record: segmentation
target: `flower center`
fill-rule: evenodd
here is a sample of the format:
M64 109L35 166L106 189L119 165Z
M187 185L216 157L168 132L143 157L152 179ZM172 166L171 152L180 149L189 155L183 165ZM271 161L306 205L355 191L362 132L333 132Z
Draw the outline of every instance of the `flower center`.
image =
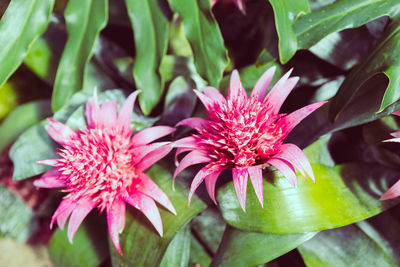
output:
M72 140L61 150L58 170L67 182L66 192L71 192L68 196L77 199L84 197L88 197L95 202L99 201L102 209L109 203L113 202L116 197L125 192L127 188L131 186L133 181L137 176L136 170L133 166L133 160L132 153L129 153L131 149L130 136L117 133L111 129L88 129L77 132L78 137Z

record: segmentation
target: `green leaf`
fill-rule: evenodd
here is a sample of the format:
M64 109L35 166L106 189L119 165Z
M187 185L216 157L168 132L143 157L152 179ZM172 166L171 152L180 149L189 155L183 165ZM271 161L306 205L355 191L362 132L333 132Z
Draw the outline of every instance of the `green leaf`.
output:
M4 83L0 88L0 120L1 120L11 112L18 104L18 86L13 82L7 81L9 82Z
M277 234L293 234L318 231L338 227L356 222L374 216L394 204L394 202L382 202L378 199L388 187L386 183L398 179L400 172L377 164L365 163L346 164L330 167L312 162L312 166L316 180L315 184L310 181L306 181L298 174L299 183L297 188L293 188L278 171L264 172L264 201L266 209L262 209L255 195L253 188L249 184L247 194L246 214L241 210L232 183L227 184L218 191L218 198L224 219L232 226L241 229ZM311 146L305 150L306 156L316 152Z
M399 266L400 262L400 258L398 252L398 248L400 245L400 224L399 220L392 216L389 211L370 219L347 226L336 229L321 232L314 238L300 246L299 250L304 260L308 267L327 266L325 267L336 266L373 266L379 263L379 266ZM400 210L396 208L397 213Z
M382 81L378 86L384 90L384 96L380 98L381 104L378 110L372 110L375 112L381 112L390 105L395 102L400 98L400 94L397 88L400 81L400 45L399 41L400 35L400 19L390 24L383 37L365 59L349 74L340 88L337 94L333 99L330 108L330 112L331 118L338 118L346 107L352 105L356 98L367 92L371 83L378 79L383 73L386 77L388 81Z
M317 233L309 233L293 235L275 235L244 231L228 226L225 231L222 241L220 244L217 254L213 259L211 266L258 266L270 261L286 253L312 238Z
M191 1L181 0L168 0L172 10L177 13L181 18L186 36L192 48L194 56L194 62L199 74L208 81L210 85L218 88L219 83L222 77L223 72L228 63L227 52L224 45L224 41L221 34L217 23L211 11L210 2L209 0L195 0Z
M289 60L295 53L297 49L297 40L296 35L293 30L292 26L297 19L300 15L309 13L310 11L308 0L270 0L274 13L276 29L278 34L279 40L279 52L280 62L283 64L287 63Z
M31 221L32 221L34 215L32 209L28 206L18 197L13 194L1 185L0 186L0 236L9 237L18 241L23 242L27 240L30 236L32 232L34 226Z
M190 229L188 225L186 225L177 233L170 243L163 257L159 266L162 267L176 266L177 267L187 267L189 263L190 250L191 246L191 238Z
M99 1L91 0L70 0L67 6L64 14L66 22L68 34L68 39L57 71L52 98L52 107L55 112L59 110L66 104L73 94L82 89L87 64L93 53L95 42L98 37L100 32L106 25L108 18L108 1L104 0Z
M172 178L171 174L157 165L154 165L147 173L169 197L177 212L176 216L166 210L159 208L164 228L164 234L162 238L157 234L150 222L146 219L142 213L137 210L132 208L128 208L126 214L126 223L124 231L120 236L121 247L123 255L119 254L110 240L110 247L113 266L158 266L168 246L173 238L181 229L187 223L200 212L205 209L206 205L197 197L192 199L190 208L188 208L187 201L187 190L176 184L175 192L173 192L171 186Z
M49 22L52 9L54 4L54 0L33 0L28 2L23 0L13 0L10 3L0 22L0 61L2 64L0 71L0 85L1 87L20 65L25 57L32 44L46 29Z
M293 29L297 36L298 44L298 49L307 49L309 48L331 33L340 31L345 29L358 27L377 18L384 16L393 16L398 15L400 4L397 0L339 0L318 10L303 16L294 23Z
M190 256L190 265L188 265L192 267L203 266L209 266L211 262L211 259L201 244L197 240L193 235L191 239Z
M108 254L107 239L107 234L101 227L104 225L99 224L100 218L97 218L89 216L79 227L74 237L72 245L68 240L66 232L59 229L56 230L52 236L48 245L49 254L52 261L55 266L66 267L73 266L92 267L97 267L104 261Z
M50 116L51 112L50 101L46 100L41 100L25 104L18 107L8 115L6 119L0 124L0 153L2 153L6 147L12 143L17 137L29 127L39 122L46 117Z
M163 82L160 77L159 68L167 49L168 37L168 20L161 7L160 1L154 0L126 0L128 13L134 32L136 52L136 57L133 69L133 73L137 89L142 90L142 92L139 96L140 105L144 114L148 115L154 107L159 101L163 91Z

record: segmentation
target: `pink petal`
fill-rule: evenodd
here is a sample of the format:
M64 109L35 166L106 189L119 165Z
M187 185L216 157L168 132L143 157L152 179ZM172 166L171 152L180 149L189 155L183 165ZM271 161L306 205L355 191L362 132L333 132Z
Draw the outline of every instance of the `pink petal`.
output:
M155 149L149 153L138 163L134 166L139 170L144 171L146 170L153 165L154 165L154 163L158 161L167 155L173 148L172 144L167 144Z
M50 118L48 120L49 125L46 127L46 131L53 140L62 145L66 145L69 141L77 136L76 132L71 129L67 126L62 123L57 121Z
M63 187L67 185L66 181L62 179L60 179L60 174L57 169L51 169L45 173L38 179L36 179L33 183L36 187L47 188L52 188Z
M247 94L241 83L240 77L238 71L234 69L231 75L229 92L228 93L228 100L234 101L232 100L239 100L243 101L247 100Z
M174 159L175 166L178 166L179 165L178 156L181 154L192 150L192 148L178 148L176 151L176 153Z
M203 88L202 91L203 93L215 102L221 104L226 104L226 100L222 94L215 88L213 87L208 87L210 86Z
M117 119L117 108L118 102L116 101L112 101L108 102L105 102L105 103L101 105L98 120L97 124L101 127L110 128L115 126Z
M244 212L245 212L246 204L247 186L248 176L248 170L249 169L246 168L242 169L233 169L232 172L233 182L237 197L240 205Z
M264 103L270 105L272 108L272 113L277 115L282 105L285 100L297 83L299 79L298 77L294 77L290 78L289 77L293 69L291 69L283 76L281 78L273 87L269 93L266 97L264 101Z
M41 160L37 161L37 163L50 166L57 167L58 165L58 163L59 159L44 159L46 160Z
M209 124L208 120L201 118L195 117L191 117L193 118L188 118L181 121L176 125L177 127L180 126L187 126L197 130L200 129L208 128L208 124Z
M190 203L193 196L195 192L198 187L207 176L213 173L213 171L208 167L210 166L205 166L196 174L192 181L188 196L188 207L190 207Z
M264 100L265 96L271 81L273 78L274 74L276 70L276 66L272 66L274 67L271 67L266 71L264 73L259 79L256 84L251 94L251 96L252 96L256 97L261 103Z
M133 143L137 146L145 145L155 140L170 134L174 132L175 128L167 126L153 126L155 127L150 127L143 130L133 135L132 139L131 139Z
M279 158L291 163L291 164L299 170L302 175L306 178L306 172L310 177L315 183L315 178L310 164L306 156L302 150L300 148L293 144L287 143L280 145L280 152L273 157L275 158Z
M237 7L242 13L243 14L245 15L246 13L245 7L244 0L233 0L233 1Z
M264 207L263 189L263 185L262 166L260 165L256 166L253 166L248 168L248 171L251 182L255 191L257 197L263 209Z
M136 189L142 193L143 193L152 198L159 203L169 210L169 211L175 215L177 214L175 209L168 197L158 186L154 181L145 174L143 173L139 173L139 179L135 180L136 186L135 190Z
M95 89L94 94L95 95L86 102L86 107L85 114L88 126L91 128L96 128L97 123L99 116L100 109L99 108L98 103L97 92Z
M132 93L131 93L126 100L120 110L119 113L117 120L117 124L116 125L121 128L123 132L127 132L130 131L130 127L132 116L132 115L134 104L138 94L140 93L140 91L136 91Z
M295 172L293 168L290 164L283 160L275 158L272 158L266 162L271 165L277 169L293 186L294 187L298 186L297 185L297 177Z
M293 129L293 128L314 111L326 103L328 103L325 101L323 102L313 103L295 111L285 116L278 121L277 124L281 125L286 133L286 137Z
M173 184L177 175L181 172L186 168L192 165L208 162L210 161L210 158L208 158L205 152L197 150L196 150L187 154L181 161L179 165L176 169L173 176Z
M125 211L126 207L124 202L121 200L115 200L111 205L107 206L107 223L109 231L110 236L113 243L118 252L122 255L122 252L120 247L119 238L119 233L121 233L124 228L125 224Z
M144 194L138 192L134 192L128 197L125 200L127 203L140 210L149 220L153 225L161 237L163 234L163 228L160 214L158 209L153 199Z
M156 142L158 143L153 143L141 146L136 147L132 149L130 153L131 153L136 163L140 162L146 155L159 148L165 145L170 144L172 143L170 142Z
M213 100L201 92L197 90L194 90L195 93L202 103L208 112L211 112L213 110L214 102Z
M400 144L400 138L398 137L394 138L392 138L387 140L381 141L384 142L399 142Z
M67 220L71 213L75 208L76 206L76 202L72 201L73 200L66 198L68 199L63 199L58 207L54 213L51 220L50 227L51 229L56 219L60 229L63 229L65 225L66 220Z
M400 180L399 180L391 187L381 196L380 200L387 200L392 199L396 197L400 196Z
M218 171L217 171L210 174L206 177L205 178L205 183L208 194L215 204L217 204L215 197L215 188L216 182L222 170Z
M400 138L400 131L396 131L398 132L391 133L392 136L396 138Z
M94 202L90 200L85 200L87 201L81 201L77 203L76 207L72 212L68 225L68 238L71 244L74 236L78 228L84 219L89 213L97 204L97 202Z
M185 137L173 142L175 147L187 148L196 149L198 148L198 143L195 138L196 137L190 136L186 137Z
M400 116L400 110L397 111L391 114L393 115Z

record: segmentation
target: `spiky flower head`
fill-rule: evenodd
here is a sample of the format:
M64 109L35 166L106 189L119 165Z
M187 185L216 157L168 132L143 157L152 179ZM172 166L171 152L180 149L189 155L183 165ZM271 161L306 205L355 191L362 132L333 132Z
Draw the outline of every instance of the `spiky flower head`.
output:
M134 103L138 93L136 92L129 96L117 114L118 101L107 102L99 106L96 95L86 103L86 114L87 125L86 129L73 130L60 122L50 119L46 131L54 140L62 146L58 152L59 158L42 160L38 162L55 167L34 182L37 187L52 188L65 187L62 191L68 193L59 205L52 218L51 225L56 221L62 230L69 216L68 237L71 243L74 235L83 220L93 208L98 207L101 211L106 210L108 228L112 240L117 250L121 253L118 234L123 230L125 222L125 202L142 211L162 237L163 231L162 224L159 212L154 200L166 207L172 213L177 214L167 195L143 172L157 161L169 153L173 146L168 142L150 143L157 139L173 132L175 128L164 126L150 127L132 135L130 125Z
M230 86L227 99L222 96L219 91L212 87L206 87L201 92L194 90L205 107L210 120L195 117L186 119L180 122L178 126L184 125L195 129L197 133L176 141L175 144L178 148L176 156L184 152L189 152L179 163L174 174L174 178L184 169L194 164L207 163L194 177L189 193L189 202L198 186L205 180L207 191L211 198L215 203L215 187L216 181L221 172L226 169L232 169L234 187L241 207L245 212L247 180L249 176L259 201L263 207L263 194L262 171L264 165L271 165L281 172L294 186L298 183L294 167L298 169L303 176L307 174L314 180L314 176L309 162L302 150L293 144L283 142L284 140L296 125L325 102L316 103L306 106L287 115L278 113L283 103L298 81L298 77L289 78L291 71L285 74L273 87L268 95L264 98L276 68L272 67L266 71L258 81L249 98L242 85L237 70L233 71L230 82Z
M380 199L383 200L387 200L392 199L396 197L400 196L400 180L399 180L393 185L382 195ZM393 142L400 143L400 131L398 131L391 134L394 138L383 141L385 142ZM393 113L391 114L393 115L400 116L400 111L398 111Z

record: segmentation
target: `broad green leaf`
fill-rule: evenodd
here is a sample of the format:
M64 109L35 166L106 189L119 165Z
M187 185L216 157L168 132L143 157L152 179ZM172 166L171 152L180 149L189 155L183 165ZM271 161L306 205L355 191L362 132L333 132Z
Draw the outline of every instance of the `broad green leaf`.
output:
M0 120L2 120L9 113L18 105L18 93L16 87L16 85L12 82L5 82L0 88Z
M347 226L336 229L328 230L320 232L317 236L300 246L299 250L305 262L308 267L327 266L325 267L344 266L375 266L377 263L380 266L399 266L400 262L398 251L400 244L400 222L388 212L385 212L370 219ZM400 210L396 208L397 213Z
M161 6L160 1L154 0L126 0L128 14L134 31L134 35L136 52L136 56L133 69L133 74L137 89L142 90L142 92L139 96L140 105L144 114L147 116L159 101L163 91L164 83L161 79L159 71L161 62L167 50L168 36L168 19Z
M109 241L113 266L158 266L167 248L171 241L181 229L186 224L194 217L206 207L204 203L196 197L192 199L190 208L188 208L187 201L187 190L176 184L175 192L173 192L171 187L172 177L168 172L155 164L147 173L159 186L168 196L173 204L177 212L176 216L160 207L159 209L162 219L164 230L164 234L162 238L157 234L150 222L146 219L142 213L133 208L128 208L126 214L126 223L125 228L120 236L121 247L123 255L118 253L111 242Z
M400 19L390 24L383 37L377 44L377 45L359 65L351 71L340 88L337 94L333 99L330 108L330 117L337 119L347 106L351 106L354 101L363 94L365 95L369 88L370 84L380 76L385 75L386 81L381 78L382 83L378 86L384 90L384 95L380 98L381 104L378 110L372 110L375 112L381 112L390 105L400 98L400 94L397 88L400 82L400 44L399 40L400 36Z
M278 235L244 231L228 226L225 231L222 241L220 244L217 254L213 259L211 266L257 266L266 263L290 251L313 237L317 233L309 233L293 235Z
M232 182L228 184L219 190L218 197L224 219L231 225L240 229L277 234L293 234L317 231L334 228L349 224L374 216L394 204L394 202L382 202L378 199L388 187L388 183L398 179L399 171L375 164L356 163L339 165L334 167L313 163L315 156L311 163L316 179L315 184L310 181L306 181L298 174L299 185L294 189L282 176L279 172L275 171L264 172L264 201L266 209L262 209L256 197L253 188L248 184L246 212L241 211ZM316 143L305 150L306 156L315 153Z
M93 0L70 0L67 6L64 14L66 22L68 34L68 40L64 49L57 72L52 99L52 107L54 112L58 111L66 104L73 94L82 89L87 64L92 55L95 42L100 32L106 25L108 18L108 1L104 0L97 1Z
M54 4L54 0L33 0L29 1L21 0L13 0L10 3L0 22L0 61L2 64L0 71L0 86L2 86L18 67L22 62L31 46L34 42L46 29L49 22L52 9Z
M163 257L159 266L162 267L176 266L177 267L187 267L189 263L190 250L191 246L191 238L190 229L188 225L186 225L177 233L170 243Z
M295 53L297 49L297 40L296 35L293 30L292 26L299 17L301 15L309 13L310 11L308 0L270 0L274 12L275 22L276 28L279 39L279 52L280 62L283 64L287 63L289 60Z
M12 238L13 239L22 242L26 241L32 233L34 225L32 221L34 215L32 209L23 202L23 200L13 194L1 185L0 186L0 236Z
M355 28L375 19L384 16L394 16L399 13L400 3L396 0L339 0L318 10L305 15L300 18L294 23L293 28L298 40L298 49L308 49L329 34L349 28Z
M66 231L62 231L61 229L57 229L53 234L48 245L49 254L53 264L56 266L65 267L73 266L92 267L98 267L106 258L108 253L107 240L107 233L104 226L98 221L102 222L102 220L93 216L89 216L79 227L74 237L72 244L69 242Z
M9 145L23 132L29 127L39 122L46 117L51 116L51 111L50 102L46 100L41 100L24 104L18 107L8 115L6 119L0 124L0 154Z
M204 248L194 236L192 235L191 241L190 252L190 267L205 266L209 266L211 262L211 258L207 253Z
M198 72L211 85L218 88L219 83L222 77L223 72L228 63L227 52L224 45L224 41L221 34L217 23L211 11L210 2L209 0L195 0L191 1L181 0L168 0L171 9L181 17L184 31L193 51L195 65Z

